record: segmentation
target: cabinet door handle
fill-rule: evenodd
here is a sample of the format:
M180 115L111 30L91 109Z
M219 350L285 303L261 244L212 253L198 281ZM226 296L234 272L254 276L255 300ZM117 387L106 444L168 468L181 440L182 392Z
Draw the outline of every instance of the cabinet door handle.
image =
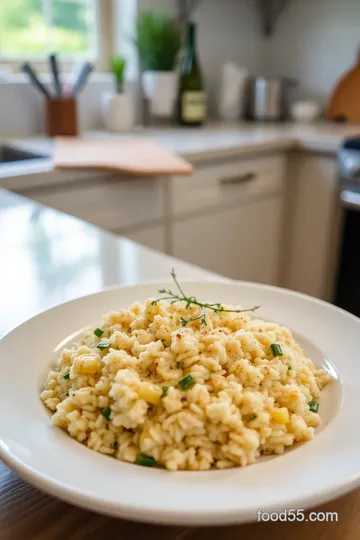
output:
M220 180L220 184L224 186L243 184L249 183L250 182L256 179L257 176L256 173L251 172L238 176L224 178Z

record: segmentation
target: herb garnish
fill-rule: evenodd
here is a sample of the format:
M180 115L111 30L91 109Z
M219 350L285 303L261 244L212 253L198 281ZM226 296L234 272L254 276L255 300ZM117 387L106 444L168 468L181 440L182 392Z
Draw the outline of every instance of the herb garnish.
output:
M191 375L188 375L179 381L179 386L184 390L186 390L195 384L195 380L194 379Z
M100 338L104 333L104 331L102 329L98 328L97 327L94 331L94 335Z
M140 453L138 456L136 463L139 465L148 467L152 467L156 465L156 460L151 456L145 455Z
M318 413L319 405L319 403L317 401L313 400L308 403L311 412Z
M274 343L270 345L270 347L272 351L274 357L281 356L283 355L282 349L280 345L281 344Z
M206 310L208 309L213 311L216 313L238 313L254 311L260 308L260 306L256 306L248 309L234 310L224 308L221 303L215 303L211 304L198 301L196 297L192 296L187 296L180 285L177 279L176 274L173 268L170 275L173 279L178 290L178 295L169 289L161 289L157 292L167 295L153 301L151 305L155 305L162 300L171 300L171 304L172 304L178 301L185 302L187 309L192 305L199 306L202 310L199 316L189 319L181 317L181 323L184 328L189 323L199 320L201 320L201 324L206 325Z
M105 418L108 422L110 420L111 410L111 408L110 407L106 407L101 409L101 413Z

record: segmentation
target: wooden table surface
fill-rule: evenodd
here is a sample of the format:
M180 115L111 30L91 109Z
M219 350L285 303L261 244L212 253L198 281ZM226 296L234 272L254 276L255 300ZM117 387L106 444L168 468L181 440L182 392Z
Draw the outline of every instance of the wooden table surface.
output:
M288 522L256 523L236 526L203 528L169 527L136 523L98 515L62 502L39 491L23 481L2 463L0 463L0 540L106 540L110 539L133 540L145 540L152 537L158 540L188 540L193 537L197 540L206 540L218 538L222 540L238 540L242 539L265 540L272 538L276 540L353 540L360 538L360 489L354 492L313 510L321 512L337 512L338 520L330 522L314 522L292 523ZM309 513L305 512L305 520Z
M174 265L181 279L205 279L214 278L209 273L168 257L142 248L128 241L103 232L97 228L4 191L0 190L0 307L0 335L24 320L54 304L118 283L131 284L147 280L166 279ZM150 537L160 540L187 540L193 537L200 540L219 537L223 540L239 540L245 538L260 540L271 538L278 540L354 540L360 537L360 490L320 507L319 512L338 512L338 522L294 523L255 523L242 526L199 528L152 526L105 517L71 506L43 493L24 482L0 461L0 540L134 540L145 540ZM12 269L20 267L24 280L19 284L18 273ZM87 257L83 256L84 242L87 247ZM30 292L27 284L31 278L32 287ZM66 267L59 264L62 260L66 261ZM51 253L56 253L58 257L52 258Z

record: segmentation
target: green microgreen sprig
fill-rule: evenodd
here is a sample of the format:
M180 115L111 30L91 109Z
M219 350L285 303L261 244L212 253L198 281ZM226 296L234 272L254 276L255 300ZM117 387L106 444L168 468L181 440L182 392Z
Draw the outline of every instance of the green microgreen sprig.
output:
M151 305L155 305L162 300L170 300L171 305L177 302L185 302L187 310L191 305L195 305L201 308L201 314L196 317L188 319L181 317L181 323L183 327L192 322L199 320L201 320L201 324L206 325L206 310L208 309L213 311L216 313L234 313L253 312L261 307L259 305L252 308L235 310L229 309L225 309L221 303L206 303L200 302L195 296L187 296L179 283L174 269L172 269L171 276L173 279L178 290L177 294L169 289L159 289L159 294L167 295L153 301Z

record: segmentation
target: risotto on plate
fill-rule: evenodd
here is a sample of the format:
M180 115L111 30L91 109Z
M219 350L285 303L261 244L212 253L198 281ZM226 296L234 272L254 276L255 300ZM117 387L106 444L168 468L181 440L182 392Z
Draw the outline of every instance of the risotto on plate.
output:
M252 464L263 454L280 454L297 442L310 441L321 418L318 413L320 392L330 379L326 371L318 368L306 356L289 329L272 322L260 320L251 313L255 308L243 311L239 308L220 304L203 304L192 297L188 298L179 286L179 292L160 291L166 299L147 299L144 304L137 303L124 310L109 312L97 327L87 331L79 341L63 351L54 368L50 371L40 397L52 414L52 424L65 430L75 439L93 450L127 462L147 466L159 466L172 471L221 469Z

